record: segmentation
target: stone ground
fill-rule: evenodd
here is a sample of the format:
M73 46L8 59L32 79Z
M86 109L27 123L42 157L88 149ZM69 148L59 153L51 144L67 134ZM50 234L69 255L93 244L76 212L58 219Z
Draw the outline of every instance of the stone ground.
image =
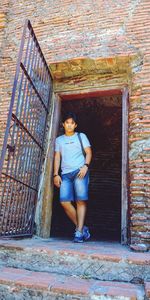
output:
M140 253L135 252L126 246L123 246L116 242L89 241L83 244L75 244L69 240L64 240L56 238L45 239L34 237L31 239L0 239L0 299L14 300L31 299L64 299L69 300L90 299L95 300L99 299L106 300L114 299L127 300L145 300L150 299L150 252Z

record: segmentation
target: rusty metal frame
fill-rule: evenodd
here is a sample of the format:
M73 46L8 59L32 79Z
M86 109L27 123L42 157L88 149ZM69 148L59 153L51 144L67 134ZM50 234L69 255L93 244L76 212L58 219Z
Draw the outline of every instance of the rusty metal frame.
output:
M52 81L50 72L31 24L29 20L26 20L21 41L13 87L4 139L0 163L0 176L1 180L0 193L0 236L9 236L13 237L20 236L33 236L34 217L37 198L38 187L44 143L48 113L49 113L51 103L50 102L52 90Z

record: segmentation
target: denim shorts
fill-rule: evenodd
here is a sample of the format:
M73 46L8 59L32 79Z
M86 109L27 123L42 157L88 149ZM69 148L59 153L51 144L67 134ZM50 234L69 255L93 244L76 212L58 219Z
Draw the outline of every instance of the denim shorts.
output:
M84 201L88 200L88 193L89 175L89 170L86 174L83 179L78 178L77 175L80 169L78 169L74 171L66 174L61 175L62 181L60 188L60 202L67 202L80 200Z

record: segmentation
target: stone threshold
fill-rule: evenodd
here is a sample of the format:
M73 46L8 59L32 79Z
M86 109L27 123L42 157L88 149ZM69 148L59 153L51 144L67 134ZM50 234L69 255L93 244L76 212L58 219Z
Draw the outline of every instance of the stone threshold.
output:
M136 252L131 250L128 246L124 246L119 243L115 242L109 242L101 241L103 242L90 241L80 244L73 243L72 241L65 239L52 238L46 239L41 238L34 236L36 237L25 239L0 239L0 252L2 249L9 250L24 251L37 253L41 252L42 253L46 253L50 255L54 253L54 252L58 254L66 256L68 255L77 256L81 258L89 258L109 261L112 262L118 262L122 261L139 265L150 265L150 252Z

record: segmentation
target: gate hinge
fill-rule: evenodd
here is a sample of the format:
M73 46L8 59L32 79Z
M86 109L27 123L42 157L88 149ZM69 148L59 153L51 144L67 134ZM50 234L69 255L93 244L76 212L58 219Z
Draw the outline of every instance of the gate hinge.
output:
M15 145L11 145L7 144L8 154L8 160L12 154L13 157L14 155L15 149Z

